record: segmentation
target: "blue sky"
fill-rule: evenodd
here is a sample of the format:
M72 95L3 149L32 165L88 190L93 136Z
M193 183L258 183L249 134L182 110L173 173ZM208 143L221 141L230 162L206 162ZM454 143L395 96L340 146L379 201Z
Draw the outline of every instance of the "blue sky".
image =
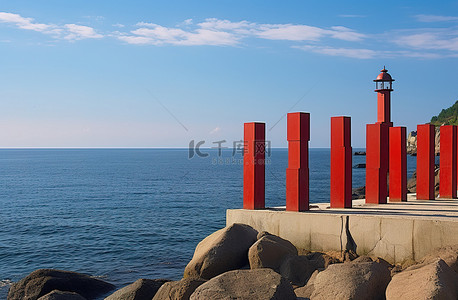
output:
M373 81L385 64L395 81L392 97L392 122L412 130L458 100L458 87L456 76L458 53L458 1L443 1L438 5L431 1L277 1L0 1L0 147L187 147L190 140L206 140L205 146L213 146L212 141L227 140L226 147L243 137L243 122L262 121L267 123L267 137L274 147L286 147L286 112L305 111L311 113L311 147L328 147L330 116L347 115L352 117L352 147L365 147L365 124L376 122L376 95Z

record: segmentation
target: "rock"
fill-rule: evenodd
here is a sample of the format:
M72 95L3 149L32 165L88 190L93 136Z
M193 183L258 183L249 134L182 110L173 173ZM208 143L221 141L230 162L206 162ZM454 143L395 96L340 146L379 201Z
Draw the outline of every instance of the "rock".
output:
M74 272L50 269L40 269L31 273L10 287L7 299L10 300L35 300L55 290L71 292L75 292L88 299L92 299L107 293L115 288L112 284L111 284L84 274Z
M411 155L416 156L417 152L417 132L415 131L411 131L408 136L407 139L407 154ZM440 155L440 126L436 126L435 129L435 153L436 155Z
M417 147L417 132L415 131L411 131L408 136L407 139L407 154L414 155L416 155Z
M151 300L155 295L159 289L164 283L169 282L169 280L163 279L157 279L153 280L149 279L139 279L131 284L123 288L118 290L106 298L104 300Z
M446 264L456 272L458 272L458 245L452 245L454 246L449 246L436 249L432 252L420 260L420 264L429 264L435 261L439 258L443 260Z
M361 164L357 164L352 167L356 169L361 168L366 168L366 164L364 163L359 163Z
M315 264L310 261L306 256L288 256L284 261L280 267L280 272L281 276L287 279L294 286L304 286L307 282L313 273L316 269Z
M188 300L197 287L206 282L207 281L203 279L185 278L183 280L177 281L168 282L161 286L152 300Z
M353 260L353 263L371 262L373 261L371 257L367 256L361 256Z
M85 300L87 299L78 294L73 292L65 292L57 290L55 290L37 299L40 300Z
M386 300L397 299L407 299L411 300L422 299L458 299L458 274L451 269L443 260L439 259L434 262L417 268L410 268L393 276L393 277L386 290Z
M435 153L436 155L440 155L440 126L436 126L435 131Z
M356 156L362 156L366 155L366 152L364 151L355 151L354 154Z
M315 300L326 299L384 299L384 292L391 278L390 271L384 265L374 262L350 262L348 263L331 265L325 270L319 273L313 281L314 288L310 298Z
M352 200L357 199L364 199L365 197L365 186L361 187L352 189Z
M299 255L301 255L305 256L313 252L309 251L311 250L301 248L297 248L298 254Z
M417 175L415 170L413 174L412 174L411 178L408 179L407 185L407 189L409 193L415 193L416 191L416 185ZM437 197L439 193L440 176L440 172L439 165L435 165L435 196Z
M339 258L333 257L327 254L319 252L313 252L306 256L315 266L318 270L323 270L327 268L330 264L340 263L342 262Z
M297 250L295 246L290 242L277 236L264 232L259 235L259 239L249 248L248 255L249 263L251 269L265 268L269 268L273 269L278 272L283 261L289 256L297 256Z
M395 265L391 270L391 277L392 277L398 273L402 271L402 266L398 264L399 265Z
M198 278L209 279L230 270L241 268L248 263L247 258L248 249L256 241L257 231L248 225L240 224L234 224L215 232L207 237L198 244L196 248L192 259L185 268L184 275L185 278L189 277Z
M414 172L411 177L411 178L408 179L407 184L407 189L409 193L415 193L416 191L416 183L417 175L415 170Z
M298 298L299 299L309 299L313 293L314 289L314 283L316 278L319 273L319 272L317 269L312 275L305 286L297 288L294 290L296 295Z
M324 254L326 254L330 257L336 262L348 262L352 261L357 258L358 258L358 256L355 251L351 250L345 250L343 251L328 251Z
M404 270L410 267L418 264L419 263L411 259L406 259L408 260L403 261L401 265L401 269Z
M372 259L373 261L381 264L385 266L389 269L391 270L394 266L384 259L379 257L372 257Z
M255 269L253 270L240 270L230 271L220 275L199 286L191 296L190 300L216 300L220 299L261 300L283 300L296 299L294 291L289 282L271 269Z

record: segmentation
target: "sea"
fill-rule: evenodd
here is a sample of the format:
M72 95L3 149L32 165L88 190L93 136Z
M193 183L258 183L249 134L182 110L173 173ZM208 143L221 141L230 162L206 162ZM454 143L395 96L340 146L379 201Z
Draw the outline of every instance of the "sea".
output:
M41 268L51 268L69 270L93 275L121 287L131 283L140 278L165 278L175 280L181 278L186 265L192 257L196 245L209 234L225 226L226 209L242 207L243 181L242 153L236 149L201 149L199 155L188 149L0 149L0 299L5 299L10 285L34 270ZM273 148L266 154L266 206L285 206L285 170L287 166L287 149ZM330 175L330 149L311 148L309 152L310 203L329 202ZM353 187L365 186L365 168L353 168ZM408 156L408 177L416 169L416 157ZM353 156L353 165L365 163L365 156ZM359 152L365 149L352 149Z

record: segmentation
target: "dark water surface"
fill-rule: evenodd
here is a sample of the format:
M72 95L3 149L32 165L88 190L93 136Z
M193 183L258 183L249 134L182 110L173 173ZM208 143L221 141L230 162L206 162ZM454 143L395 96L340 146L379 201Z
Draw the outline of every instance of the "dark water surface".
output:
M53 268L76 271L98 276L118 286L130 283L139 278L162 278L179 279L198 242L212 232L225 226L225 209L242 207L242 174L241 155L225 148L220 158L216 149L204 150L210 156L188 158L188 149L26 149L17 150L1 149L0 157L0 298L4 299L11 281L16 281L35 269L42 268ZM287 166L287 149L273 149L266 171L266 206L280 206L285 204L285 170ZM330 149L310 149L310 202L329 202ZM353 169L353 187L364 186L365 169ZM408 156L408 171L409 177L415 168L416 159ZM365 162L365 156L353 156L353 165Z

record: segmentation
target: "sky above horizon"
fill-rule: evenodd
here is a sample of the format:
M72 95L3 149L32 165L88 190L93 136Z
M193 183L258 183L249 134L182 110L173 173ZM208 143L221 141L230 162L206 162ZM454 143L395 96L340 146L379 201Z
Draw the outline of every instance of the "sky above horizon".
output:
M440 5L430 1L351 1L183 1L10 1L0 0L0 147L188 147L190 140L205 141L204 147L217 146L213 142L225 140L223 146L232 147L233 142L243 138L243 123L254 121L266 122L266 137L273 147L286 147L286 113L297 111L311 112L311 147L329 147L330 117L342 115L352 116L352 147L365 147L365 125L376 121L376 95L373 81L385 65L395 80L392 95L392 120L396 126L407 126L407 131L416 130L416 125L430 121L431 117L458 100L458 87L455 76L458 65L458 1L441 1Z

